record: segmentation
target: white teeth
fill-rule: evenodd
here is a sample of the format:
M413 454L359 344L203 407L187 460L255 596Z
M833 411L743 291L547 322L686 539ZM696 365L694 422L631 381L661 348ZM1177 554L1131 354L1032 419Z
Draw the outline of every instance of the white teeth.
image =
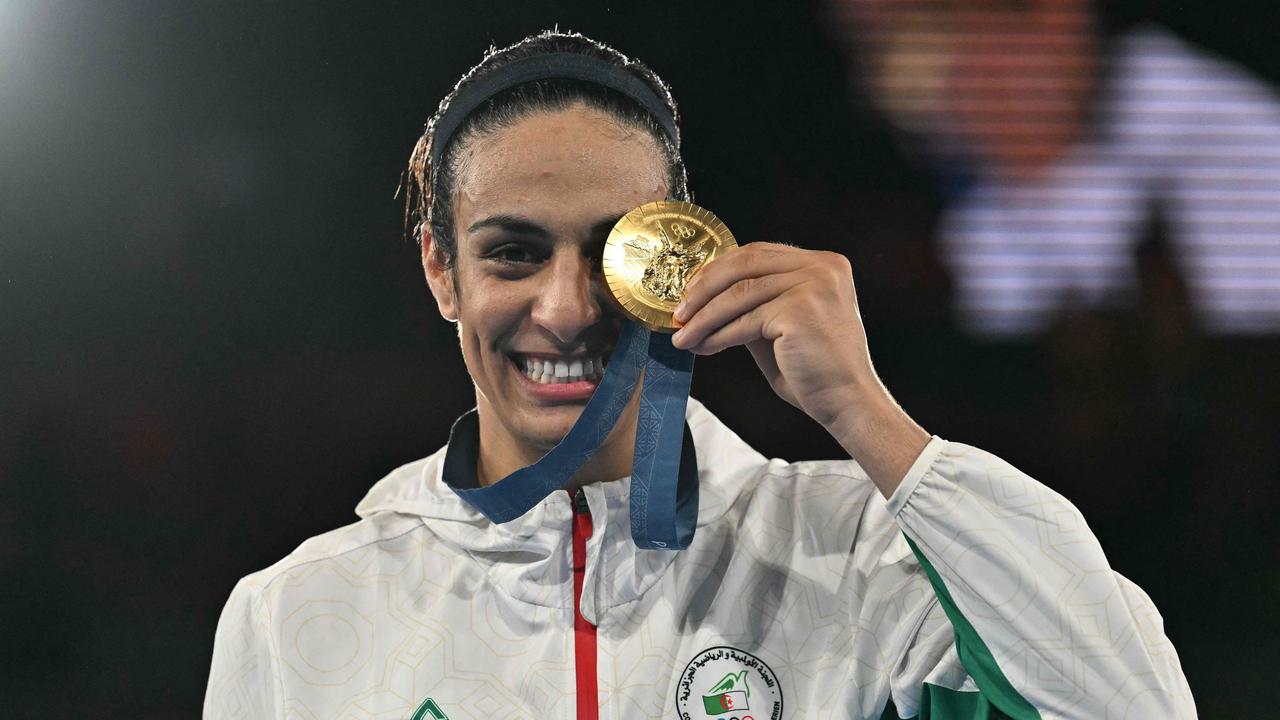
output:
M543 384L554 384L578 382L585 380L600 380L605 372L603 357L597 356L590 358L580 358L569 360L547 360L529 357L522 358L525 375L534 381Z

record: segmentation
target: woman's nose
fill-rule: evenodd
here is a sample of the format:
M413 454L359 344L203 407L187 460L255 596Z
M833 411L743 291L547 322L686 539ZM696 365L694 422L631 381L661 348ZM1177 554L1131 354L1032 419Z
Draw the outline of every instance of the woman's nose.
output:
M566 254L553 258L544 272L533 311L533 321L554 336L557 341L564 344L571 344L578 340L583 331L599 322L602 316L599 294L603 283L589 258L578 256L570 257Z

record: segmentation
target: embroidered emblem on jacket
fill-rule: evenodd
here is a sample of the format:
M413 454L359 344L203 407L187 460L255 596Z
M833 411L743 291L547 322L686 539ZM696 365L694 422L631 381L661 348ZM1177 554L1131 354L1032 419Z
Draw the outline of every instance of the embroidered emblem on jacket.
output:
M691 660L683 672L677 685L676 702L677 717L681 720L781 720L783 704L782 690L772 669L756 656L733 647L719 646L703 650Z

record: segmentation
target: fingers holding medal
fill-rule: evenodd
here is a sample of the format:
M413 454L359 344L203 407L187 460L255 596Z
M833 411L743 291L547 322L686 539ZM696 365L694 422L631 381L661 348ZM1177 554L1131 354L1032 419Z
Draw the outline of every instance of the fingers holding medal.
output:
M688 203L662 202L638 207L617 223L607 243L603 261L605 279L624 312L635 321L657 332L672 333L669 347L705 356L739 344L746 347L772 388L780 397L822 425L863 466L887 498L930 438L893 400L872 366L853 282L851 265L843 255L763 242L738 247L728 229L711 213ZM885 460L888 447L898 454Z
M857 316L851 269L844 256L834 253L808 250L780 244L759 242L750 244L701 273L689 283L684 300L672 315L683 326L673 339L673 344L703 354L711 354L735 345L742 345L758 339L777 340L789 331L824 330L838 331L861 323Z
M654 331L673 333L672 346L706 356L737 345L746 346L772 387L782 398L825 425L879 385L872 368L856 300L850 264L843 255L761 242L738 247L731 233L715 215L691 203L665 201L637 207L616 224L606 244L603 261L604 278L627 316Z

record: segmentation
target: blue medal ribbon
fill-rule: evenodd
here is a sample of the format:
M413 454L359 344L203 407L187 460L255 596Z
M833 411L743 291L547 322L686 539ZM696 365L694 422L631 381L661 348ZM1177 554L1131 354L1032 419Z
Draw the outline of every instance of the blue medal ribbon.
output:
M689 507L677 508L677 483L681 466L681 442L694 358L693 353L673 348L670 335L641 329L648 337L648 355L646 360L634 449L630 498L630 520L633 539L639 547L650 549L683 549L691 542L696 522L696 494L693 499L690 518Z
M650 331L634 323L625 324L602 380L568 434L541 459L486 487L453 490L495 524L518 519L553 492L560 489L595 452L611 432L643 374L630 489L630 517L633 540L639 548L677 550L690 545L697 523L697 469L691 443L685 443L684 421L694 358L692 353L674 348L667 334Z

